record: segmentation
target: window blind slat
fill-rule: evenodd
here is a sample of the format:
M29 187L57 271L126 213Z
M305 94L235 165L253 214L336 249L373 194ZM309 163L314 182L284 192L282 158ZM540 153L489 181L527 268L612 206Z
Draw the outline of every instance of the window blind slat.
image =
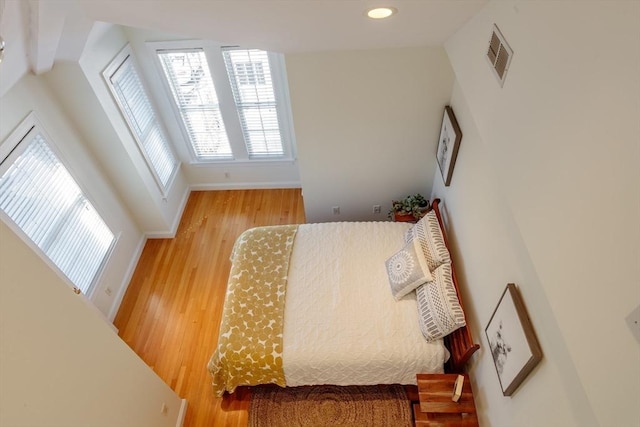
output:
M157 51L166 78L183 121L184 126L195 155L198 160L213 159L231 159L233 155L220 110L219 103L204 51L199 48L179 51Z
M228 75L238 112L245 142L250 157L280 157L284 155L284 144L282 138L277 110L277 101L272 79L268 55L267 51L257 50L243 50L227 49L223 51L223 55Z
M129 125L147 158L151 168L160 182L163 189L165 189L178 164L161 127L131 57L129 55L109 79L111 85Z
M22 142L29 145L25 150L11 165L0 179L0 208L5 212L60 270L69 280L85 294L89 292L115 241L114 235L84 195L78 185L48 146L42 135L38 133L30 139Z

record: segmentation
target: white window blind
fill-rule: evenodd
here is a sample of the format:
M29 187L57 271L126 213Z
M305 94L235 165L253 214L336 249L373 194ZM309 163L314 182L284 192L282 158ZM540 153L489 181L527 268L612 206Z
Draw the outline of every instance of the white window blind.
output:
M143 153L163 190L166 188L177 166L177 161L168 143L135 67L131 55L127 55L124 60L108 78L110 85L131 130L142 149Z
M85 294L89 292L110 253L115 240L114 235L88 200L68 171L48 146L42 134L33 128L20 144L24 150L15 152L5 160L1 170L5 170L0 179L0 207L12 220L59 269L71 282Z
M224 49L223 54L224 60L236 105L249 158L282 157L284 154L284 149L277 109L277 100L274 89L268 52L259 50Z
M195 155L198 160L232 159L233 155L221 113L218 99L204 51L200 49L191 49L178 51L169 51L161 50L157 52L159 58L185 127Z

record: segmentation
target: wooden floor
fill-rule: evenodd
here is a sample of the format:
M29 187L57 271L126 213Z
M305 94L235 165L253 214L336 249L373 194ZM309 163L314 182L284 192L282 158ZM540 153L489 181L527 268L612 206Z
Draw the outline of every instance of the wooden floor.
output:
M245 230L254 226L299 223L306 222L300 189L279 190L218 191L192 192L175 238L171 239L152 239L147 242L114 323L123 339L180 397L188 400L188 409L184 426L246 426L249 391L243 390L223 399L214 397L206 366L216 343L227 279L230 268L229 257L235 239Z

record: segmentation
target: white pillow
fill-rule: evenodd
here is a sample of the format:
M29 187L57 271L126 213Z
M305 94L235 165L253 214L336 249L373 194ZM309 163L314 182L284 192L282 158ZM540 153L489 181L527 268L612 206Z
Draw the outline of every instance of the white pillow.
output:
M447 335L466 324L464 314L459 302L452 277L451 263L440 265L433 273L433 281L428 282L416 289L419 322L420 328L424 336L427 341L434 341Z
M430 210L425 216L406 232L405 237L406 242L417 240L419 243L430 270L432 272L438 267L451 261L449 252L445 244L441 228L434 210Z
M408 243L385 262L388 278L391 288L392 294L397 301L421 285L433 279L421 248L417 241L413 241Z

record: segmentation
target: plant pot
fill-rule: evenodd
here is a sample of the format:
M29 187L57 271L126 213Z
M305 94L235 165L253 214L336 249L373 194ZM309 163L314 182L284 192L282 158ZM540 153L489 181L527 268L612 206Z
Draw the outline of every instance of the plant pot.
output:
M416 218L412 215L414 214L403 214L396 212L394 212L394 221L399 222L416 222Z

